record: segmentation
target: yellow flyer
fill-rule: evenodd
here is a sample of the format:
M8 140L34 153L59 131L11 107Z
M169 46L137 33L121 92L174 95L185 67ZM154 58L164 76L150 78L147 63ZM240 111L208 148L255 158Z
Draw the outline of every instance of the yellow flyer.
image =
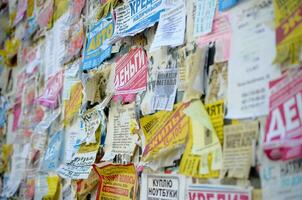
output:
M208 173L209 174L200 174L199 171L201 160L201 156L192 154L191 150L192 150L193 143L193 139L191 131L190 130L189 139L182 158L181 161L179 169L179 173L180 173L186 176L190 176L196 178L218 178L219 176L219 170L211 170L210 167L212 158L210 156L206 159L208 159L208 169L210 169Z
M35 4L35 0L28 0L27 3L27 11L26 12L27 18L29 18L33 16L33 13Z
M9 159L11 155L13 152L13 145L11 144L3 144L2 148L1 159L2 162L0 166L0 173L3 173L7 171L8 169Z
M97 194L97 200L105 199L126 200L136 200L136 195L138 183L138 180L134 164L121 165L109 164L101 167L94 165L94 169L99 176L100 183Z
M185 144L186 140L189 130L189 118L182 112L190 103L181 103L174 106L174 110L172 112L166 111L160 111L152 115L146 116L140 119L141 127L142 127L145 139L145 146L142 157L143 161L147 162L149 161L156 160L156 158L160 156L161 152L166 151L164 152L170 151L181 146L181 145Z
M206 110L200 100L196 101L193 101L183 112L191 118L190 123L191 127L189 137L189 141L181 161L180 168L180 173L183 173L184 175L203 178L210 178L217 177L222 166L222 150L217 136L214 128L208 115Z
M277 55L275 61L279 63L283 63L287 62L294 63L299 63L299 57L302 44L302 0L286 0L288 1L280 0L274 0L275 18L276 39L277 49Z
M44 197L43 195L43 200L55 200L59 199L61 187L60 180L61 179L57 176L48 176L47 179L48 188L48 192Z
M224 102L222 101L217 101L215 102L210 104L206 104L205 106L208 114L213 125L220 142L220 144L223 144L223 135L224 117Z
M82 85L80 81L79 83L77 83L71 87L70 96L69 100L65 101L64 103L65 107L64 116L64 124L65 126L70 123L70 122L75 114L78 113L79 110L82 102Z
M66 13L67 9L68 9L69 1L67 0L54 0L55 8L53 16L53 22L54 22L65 13Z
M111 10L117 6L118 2L118 0L107 0L105 4L101 6L101 7L98 11L98 15L97 13L98 19L100 19L106 17Z

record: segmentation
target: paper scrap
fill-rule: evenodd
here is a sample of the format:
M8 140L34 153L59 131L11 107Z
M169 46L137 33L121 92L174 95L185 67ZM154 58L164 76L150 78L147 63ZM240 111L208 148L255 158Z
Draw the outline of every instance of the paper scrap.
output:
M211 0L197 0L196 5L196 10L194 24L194 37L197 37L205 35L211 32L212 30L212 26L215 12L216 8L216 3L218 2Z
M185 28L185 21L186 17L184 1L182 0L178 0L173 6L169 7L163 12L161 12L158 26L152 43L150 49L150 51L154 51L162 46L168 46L175 47L183 44L184 40Z

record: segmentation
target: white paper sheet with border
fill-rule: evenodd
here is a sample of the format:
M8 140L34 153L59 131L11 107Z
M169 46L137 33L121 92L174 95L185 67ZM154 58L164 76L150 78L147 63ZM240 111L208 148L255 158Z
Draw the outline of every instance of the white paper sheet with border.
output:
M194 22L194 37L198 37L210 33L212 30L213 21L216 8L217 1L213 0L196 0L196 10Z
M70 92L73 85L80 81L80 80L77 76L80 66L81 59L79 59L69 64L68 65L69 68L65 69L64 74L64 81L63 92L62 96L63 100L69 100L70 98Z
M67 38L68 28L67 19L68 21L69 13L67 12L57 20L54 24L53 28L46 33L45 40L45 46L44 63L46 68L45 69L45 80L46 80L51 76L57 73L61 68L62 61L66 51L65 40Z
M83 129L83 127L81 127L81 122L80 117L79 117L75 119L71 126L68 127L65 131L64 137L65 135L64 142L64 162L66 163L70 161L71 161L72 157L77 151L81 143L81 141L83 141L86 135Z
M173 46L171 47L177 46L183 44L184 40L185 31L186 23L186 13L185 6L183 0L177 0L177 3L171 7L166 9L165 11L161 13L158 26L156 32L154 39L150 48L150 51L154 51L162 46Z
M228 83L228 110L226 118L244 118L260 116L268 114L268 81L272 78L281 74L277 67L272 64L275 54L275 34L273 25L274 15L272 2L268 4L266 0L255 0L253 1L245 1L240 4L230 11L230 20L233 32L228 72L229 76ZM259 5L264 5L261 9Z
M270 199L277 200L302 200L302 159L294 160L286 162L278 161L271 161L264 157L262 159L260 171L262 191L263 191L263 200L272 200Z
M17 191L21 182L24 177L25 173L26 161L26 157L29 153L30 144L23 145L15 144L14 147L14 152L12 156L12 163L11 170L9 174L8 179L6 183L3 187L3 191L1 195L3 197L10 197L14 195Z
M63 164L57 169L57 173L62 177L64 178L79 179L87 179L91 170L92 170L92 165L94 162L96 157L97 151L97 150L93 151L83 152L78 152L73 156L71 161L67 163Z
M176 174L149 174L143 173L142 176L141 190L140 197L141 200L151 200L149 199L156 200L181 200L185 198L185 186L186 180L184 176Z
M135 119L135 102L124 105L112 104L109 111L108 124L107 129L107 133L105 143L105 154L102 160L111 160L116 155L125 155L132 156L138 139L138 135L132 134L130 130L131 128L131 121Z
M157 79L155 84L154 95L152 101L152 110L165 110L172 111L176 95L176 93L178 82L178 69L174 68L175 69L161 69L157 71Z

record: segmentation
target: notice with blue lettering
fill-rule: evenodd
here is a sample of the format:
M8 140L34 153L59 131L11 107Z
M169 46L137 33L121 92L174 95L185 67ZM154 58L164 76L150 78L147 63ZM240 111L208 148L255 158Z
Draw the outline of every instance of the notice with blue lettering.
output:
M263 194L263 199L267 200L271 199L276 200L301 200L302 194L302 159L298 159L284 162L280 161L272 161L268 160L264 155L261 162L260 172L261 182Z
M116 27L114 37L116 38L123 37L135 34L142 31L147 28L159 21L160 14L164 9L164 0L129 0L128 3L126 2L122 5L116 8L115 13L116 11Z
M85 70L91 69L99 66L103 61L109 57L110 57L111 53L112 46L108 42L111 38L113 34L114 30L114 26L113 19L111 14L110 13L107 17L102 19L96 24L91 28L87 34L87 39L85 49L83 55L83 62L82 69Z
M196 10L194 22L194 35L195 37L199 37L207 34L211 32L212 30L213 21L215 13L216 7L216 1L210 0L197 0L196 3Z

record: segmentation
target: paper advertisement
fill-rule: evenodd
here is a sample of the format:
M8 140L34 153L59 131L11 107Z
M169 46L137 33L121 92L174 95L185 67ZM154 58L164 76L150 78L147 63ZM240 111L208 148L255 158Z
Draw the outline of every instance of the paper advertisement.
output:
M16 131L20 125L20 118L22 110L21 107L21 101L20 103L16 103L13 108L13 116L14 114L13 126L12 131Z
M99 128L95 133L96 143L91 143L93 144L86 145L86 143L82 143L79 148L77 152L73 155L71 160L66 162L67 163L63 164L56 170L59 175L64 178L77 179L87 179L89 175L92 168L92 165L95 161L97 152L99 148L100 136L100 132L102 128Z
M64 162L68 162L72 160L73 155L77 152L81 144L81 141L84 141L84 139L86 136L86 135L82 128L82 122L80 118L78 117L76 118L75 118L73 123L66 129L64 135L65 135L64 140L64 153L65 151L64 158Z
M158 75L158 71L162 71L162 72L166 71L165 69L173 71L173 69L179 69L180 68L178 60L178 51L174 50L168 52L166 48L162 48L157 51L152 52L150 53L149 51L148 57L149 61L147 71L147 87L146 92L142 93L141 99L142 97L141 110L143 114L144 115L151 114L155 112L152 105L153 105L153 100L155 93L155 88Z
M136 48L130 50L128 54L125 55L117 61L115 71L115 77L114 81L115 87L115 98L118 98L118 96L121 96L123 100L127 102L129 98L132 99L132 95L145 90L147 82L147 72L148 60L146 54L142 48Z
M47 133L45 132L43 133L37 133L39 134L34 133L31 137L32 142L33 146L34 149L42 151L44 150L47 143Z
M187 188L187 199L190 200L236 200L234 199L241 200L252 200L252 193L251 195L252 189L250 188L243 188L238 186L216 185L211 185L193 184L189 184Z
M17 14L16 15L14 21L14 25L17 25L23 18L27 9L27 0L18 0Z
M7 99L6 101L4 97L0 97L0 128L3 128L5 126L6 122L6 113L8 109L8 103Z
M99 179L100 183L97 195L97 200L105 199L128 200L133 200L137 199L136 196L138 184L138 179L135 168L134 164L122 165L116 165L110 164L105 166L101 167L94 165L94 169L97 173L99 175Z
M138 137L136 134L131 133L131 121L136 119L135 107L135 103L123 105L113 105L110 107L109 114L107 133L105 144L105 154L109 154L113 155L120 154L126 154L132 156Z
M63 63L67 63L71 61L73 58L78 57L80 52L82 48L84 43L85 37L84 26L83 21L82 19L78 21L70 26L69 33L67 37L68 44L67 42L66 46L66 50L65 55L63 59ZM71 14L72 20L75 20L75 16ZM72 2L75 3L77 2Z
M29 145L25 146L15 144L13 147L14 152L12 156L11 167L7 182L4 182L3 189L3 191L1 195L2 196L7 198L13 196L17 191L21 182L25 175L26 157L26 156L29 152Z
M39 133L41 134L45 132L50 126L53 121L57 119L57 118L60 114L60 112L58 111L51 113L46 116L44 116L43 120L37 124L37 125L34 130L35 133Z
M39 200L43 198L43 196L45 196L46 195L48 191L47 176L48 175L39 175L35 177L35 187L34 200Z
M79 70L81 61L82 60L78 59L66 65L66 68L64 72L64 86L62 94L62 98L64 101L70 99L70 94L72 86L76 83L80 82L79 74Z
M38 45L34 47L29 49L25 54L24 52L24 62L26 70L25 69L27 75L28 74L32 75L37 69L37 68L41 62L41 47L42 46Z
M161 13L164 9L164 0L151 0L147 1L139 0L130 0L115 9L116 17L116 29L113 37L123 37L135 34L149 27L158 22Z
M205 107L210 118L217 135L218 138L220 142L220 144L223 144L223 140L224 136L223 134L224 118L224 102L222 101L217 101L214 103L210 104L206 104Z
M84 141L86 144L87 145L92 143L96 143L96 139L95 134L96 131L100 125L101 121L104 116L102 113L103 111L100 110L95 107L91 109L86 111L81 117L83 123L85 135Z
M66 42L68 35L69 24L67 22L69 14L68 12L67 12L56 21L52 29L46 32L45 38L44 66L45 64L45 81L46 81L51 77L58 73L62 68L63 60L66 50L65 40Z
M95 147L90 149L95 151L83 152L77 152L73 157L71 161L62 165L58 168L57 172L60 176L64 178L79 179L85 179L88 177L92 167L91 167L95 160L98 148ZM96 146L96 144L92 145L89 146Z
M89 194L94 190L96 189L99 183L99 177L95 171L96 170L91 170L91 171L88 178L83 180L78 180L77 183L77 199L80 200L86 200L88 195Z
M238 0L220 0L218 1L219 7L219 11L224 11L231 8L231 7L235 6L238 2Z
M218 170L212 171L208 166L209 172L207 175L203 175L199 173L199 167L201 160L201 156L192 154L193 139L193 135L191 130L189 133L189 138L183 155L181 161L179 168L179 173L183 174L183 175L202 178L212 178L217 177L219 176L219 172ZM212 162L211 161L210 157L208 160L208 163Z
M208 77L209 77L206 91L207 89L205 100L206 103L213 103L220 100L226 100L227 98L228 78L228 66L227 62L222 62L220 63L214 63L216 64L210 66Z
M161 12L158 26L156 32L155 36L150 48L150 51L154 51L162 46L169 46L174 47L183 44L184 40L186 17L185 9L185 5L183 0L179 0L172 6L168 8L168 6L165 11Z
M52 18L52 19L54 22L67 11L69 3L69 1L67 0L53 0L54 2L54 12Z
M143 173L142 175L142 179L140 195L140 199L143 200L181 200L185 198L185 181L186 183L185 177L181 175L165 174L147 174Z
M263 200L268 200L272 199L277 200L289 200L287 199L296 200L300 200L302 196L302 159L294 160L285 162L275 161L270 161L266 159L263 163L260 168L260 173L262 190L263 194Z
M183 102L187 102L191 100L198 99L200 98L204 91L203 86L203 78L202 74L204 73L204 68L202 67L205 61L205 51L197 46L197 44L190 44L192 45L187 45L187 46L180 49L179 50L179 56L180 64L178 68L179 72L179 82L177 90L180 91L184 91Z
M287 160L295 158L301 158L302 156L302 109L302 69L294 69L296 70L289 71L278 79L271 81L269 85L270 89L269 106L269 114L267 118L265 130L264 143L264 149L267 156L271 159L278 159Z
M59 132L54 133L50 139L48 145L48 147L44 155L44 156L41 168L44 171L51 171L56 169L59 165L62 160L61 153L63 152L61 151L63 140L63 132L61 131L57 131Z
M20 122L23 122L19 124L21 128L27 129L34 128L35 124L33 119L35 115L36 114L32 111L35 111L36 106L35 104L35 100L37 93L35 88L37 85L37 79L34 77L32 77L25 82L24 88L22 92L22 97L21 104L22 102L21 117Z
M13 145L11 144L4 144L1 149L1 157L0 172L3 173L8 171L9 163L9 159L13 152Z
M65 179L64 183L63 181L62 190L62 200L71 200L75 198L74 191L73 192L72 186L71 179Z
M199 38L197 41L198 45L202 47L206 47L207 46L211 43L215 43L215 50L216 48L215 57L215 62L221 62L229 60L230 56L231 38L231 25L229 20L229 16L226 14L222 15L215 15L213 22L212 32Z
M43 94L37 100L38 103L46 107L52 108L56 108L58 105L58 100L60 92L63 86L63 69L56 74L48 79L46 87L44 90Z
M159 69L157 72L157 77L154 90L153 102L152 109L155 110L165 110L172 111L175 100L178 82L178 69Z
M161 153L161 152L174 150L185 144L188 133L190 128L189 123L189 118L182 112L189 104L180 103L180 104L175 105L173 112L165 111L160 111L152 115L146 116L140 119L140 123L143 130L144 135L145 139L145 144L142 157L142 160L146 162L157 159Z
M300 51L302 44L302 39L301 41L302 33L302 2L299 0L285 1L285 2L278 0L273 1L274 5L275 13L275 22L276 42L277 52L276 56L275 61L279 63L284 63L287 61L290 63L299 63L300 59Z
M18 102L20 99L21 101L21 96L23 93L23 92L27 78L25 69L24 71L23 69L22 71L18 73L17 78L17 80L16 85L17 83L16 97L18 101L17 101L15 105L20 102Z
M102 19L96 24L91 28L87 34L87 38L86 45L83 55L83 61L82 70L86 70L94 68L99 66L103 61L109 57L110 57L111 53L112 45L108 45L108 40L112 37L114 30L114 25L113 20L111 15L110 15L105 18Z
M114 76L114 66L110 64L105 64L104 62L101 69L96 72L92 77L89 77L85 84L84 89L85 96L86 100L91 102L91 104L97 103L101 103L102 105L106 98L106 97L110 96L114 89L113 83L111 83ZM110 86L110 92L107 91L109 90L106 86L110 84L113 84L111 85Z
M217 1L209 0L197 0L196 3L196 10L194 24L194 37L197 37L205 35L211 32L212 30L212 26L215 12L216 8Z
M223 168L221 172L221 176L224 177L227 172L227 177L244 178L248 178L250 170L252 164L254 159L253 157L253 153L258 135L258 121L251 121L249 122L244 122L237 124L224 126L224 134L223 157Z
M80 109L82 102L82 96L83 98L82 91L82 84L79 82L78 82L71 87L70 95L70 99L64 102L64 109L65 107L64 114L64 122L65 126L72 120L76 113L78 113Z
M192 145L190 151L191 154L200 156L199 165L199 170L198 174L207 175L211 174L211 171L220 170L222 165L222 152L220 144L214 128L206 111L202 103L198 100L191 103L184 111L185 114L189 116L191 120L192 132ZM186 157L184 155L184 159L183 163L185 163ZM190 148L189 146L186 148Z
M265 0L257 0L255 1L245 1L239 4L230 11L230 20L232 27L232 43L228 68L228 98L227 105L228 111L226 117L228 118L235 119L262 116L268 114L268 81L281 73L278 67L272 64L275 54L274 47L275 49L275 34L271 27L274 19L274 11L272 1L268 2Z
M57 176L47 176L47 191L46 195L44 195L42 199L45 200L52 200L59 199L61 190L60 177L56 175Z

